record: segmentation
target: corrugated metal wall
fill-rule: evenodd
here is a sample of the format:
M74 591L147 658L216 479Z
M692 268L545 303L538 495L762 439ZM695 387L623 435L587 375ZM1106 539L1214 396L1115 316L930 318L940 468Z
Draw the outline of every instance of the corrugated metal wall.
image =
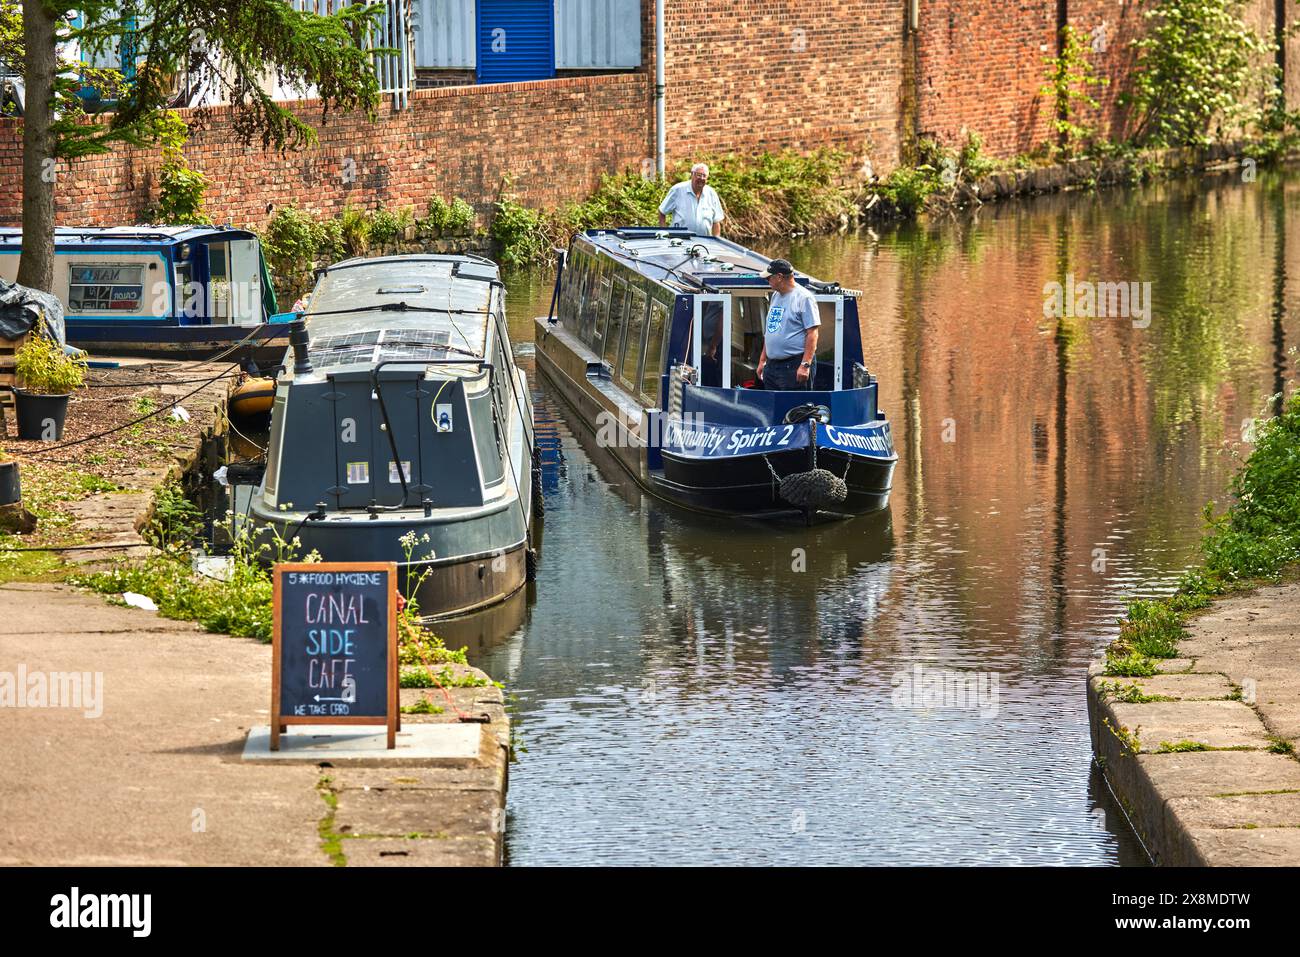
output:
M558 69L632 68L641 65L641 31L640 0L555 0L555 62Z
M412 13L415 23L416 65L422 68L472 68L476 66L476 12L474 0L414 0Z
M554 13L552 0L477 0L477 80L480 84L544 79L555 75L554 41Z
M557 69L609 69L632 68L641 65L641 0L554 0L554 62ZM416 41L416 64L422 68L473 68L477 66L476 0L413 0ZM495 7L503 6L488 0Z

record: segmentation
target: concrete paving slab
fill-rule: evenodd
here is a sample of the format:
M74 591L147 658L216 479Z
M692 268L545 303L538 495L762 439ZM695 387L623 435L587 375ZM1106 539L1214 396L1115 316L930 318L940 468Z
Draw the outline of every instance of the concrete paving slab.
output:
M1178 674L1176 675L1158 675L1146 678L1124 679L1107 679L1112 681L1117 680L1122 684L1136 683L1145 694L1169 697L1179 701L1192 700L1226 700L1233 694L1232 683L1222 674Z
M1300 792L1275 794L1260 793L1218 797L1180 798L1169 800L1167 809L1183 827L1190 829L1204 828L1221 829L1247 826L1260 827L1300 827Z
M1267 791L1300 789L1300 763L1287 756L1261 751L1209 751L1165 754L1140 754L1136 759L1139 767L1163 802L1177 797L1204 797L1238 791Z
M498 865L498 851L495 843L484 836L460 840L427 838L419 839L387 838L364 839L345 839L341 845L349 866L401 866L424 867L473 866L491 867Z
M1208 866L1228 867L1293 866L1300 858L1300 828L1258 828L1229 830L1195 829L1188 833L1200 858L1199 863Z
M1110 703L1119 724L1131 728L1140 728L1139 736L1142 753L1156 753L1163 743L1175 744L1185 741L1197 742L1212 748L1242 747L1265 748L1269 746L1269 736L1258 716L1252 708L1238 701L1217 700L1213 701L1184 701L1137 704Z
M470 837L502 830L504 818L499 795L488 791L460 792L436 791L429 789L390 789L385 791L347 790L339 793L333 828L343 835L378 835L400 837L416 834L443 837Z
M402 730L397 732L395 749L387 749L387 729L362 726L353 728L337 725L290 725L288 731L280 735L280 750L270 750L270 725L258 725L249 730L242 757L245 762L371 765L393 767L479 759L483 724L410 724L404 722Z

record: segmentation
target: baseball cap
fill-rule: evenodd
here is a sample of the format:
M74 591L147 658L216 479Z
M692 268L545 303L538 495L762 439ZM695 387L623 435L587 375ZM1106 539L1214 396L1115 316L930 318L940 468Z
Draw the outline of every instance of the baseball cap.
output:
M776 259L771 261L767 268L761 275L762 278L768 278L773 275L788 275L792 276L794 272L792 265L787 261L783 259Z

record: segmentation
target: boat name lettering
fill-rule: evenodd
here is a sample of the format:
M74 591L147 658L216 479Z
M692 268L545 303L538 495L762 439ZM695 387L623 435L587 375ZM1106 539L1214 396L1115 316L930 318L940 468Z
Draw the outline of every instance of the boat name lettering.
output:
M888 454L893 452L892 443L886 429L868 434L857 431L845 429L838 429L830 425L824 425L823 429L828 440L838 446Z

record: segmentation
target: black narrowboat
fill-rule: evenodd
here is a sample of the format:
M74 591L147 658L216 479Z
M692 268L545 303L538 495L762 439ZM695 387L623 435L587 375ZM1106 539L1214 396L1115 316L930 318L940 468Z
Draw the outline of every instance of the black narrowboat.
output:
M886 508L897 458L886 417L878 406L878 382L864 365L856 292L797 272L794 280L815 295L821 328L809 389L782 391L766 388L757 375L771 290L763 274L771 260L734 242L672 229L626 228L591 230L576 235L561 260L550 315L536 319L537 365L620 464L650 493L682 506L713 513L759 516L845 517Z

